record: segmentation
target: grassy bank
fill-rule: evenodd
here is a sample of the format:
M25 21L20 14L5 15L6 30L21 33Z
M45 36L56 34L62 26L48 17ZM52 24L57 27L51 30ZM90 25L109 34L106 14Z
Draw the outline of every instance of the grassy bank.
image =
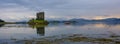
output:
M28 24L35 25L39 25L39 24L43 25L47 25L49 23L45 20L37 20L33 19L29 21Z

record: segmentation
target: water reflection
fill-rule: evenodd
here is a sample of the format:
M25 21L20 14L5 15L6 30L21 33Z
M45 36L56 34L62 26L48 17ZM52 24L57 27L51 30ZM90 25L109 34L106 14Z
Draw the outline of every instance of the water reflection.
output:
M76 26L85 26L85 25L89 25L89 24L97 25L98 26L99 25L99 26L105 27L106 24L107 26L115 26L115 25L120 25L120 22L96 22L96 23L95 22L73 23L71 25L74 25L75 26L76 25ZM104 26L103 26L104 25Z
M0 39L8 39L12 37L13 38L19 38L19 39L23 38L24 39L25 38L38 37L51 36L65 34L92 34L90 35L95 34L111 34L108 32L112 32L118 34L120 33L120 24L118 23L80 23L76 24L72 24L68 25L62 24L58 24L54 25L56 24L42 25L35 25L21 24L10 24L2 25L4 24L0 25L1 29L0 27Z
M57 40L57 41L61 41L63 40L69 42L66 40L74 41L89 40L93 40L94 42L93 38L107 38L111 36L109 35L112 35L112 37L119 37L120 33L119 35L120 31L120 24L112 23L113 24L109 23L111 24L107 23L108 24L104 23L81 23L77 24L72 24L68 25L64 24L58 24L54 25L56 24L42 25L36 25L20 24L7 24L5 25L0 28L0 43L5 42L14 42L12 41L11 40L12 37L12 40L21 40L19 39L26 40L28 37L31 41L31 38L33 42L34 44L35 42L33 40L37 41L41 37L43 38L46 37L51 38L49 39L54 40L54 38L65 37L70 34L70 35L73 34L71 35L76 36L75 38L71 38L73 36L70 36L70 38L67 38ZM77 36L77 34L81 36L84 36L80 38ZM90 37L90 39L88 38L84 38L86 37ZM48 42L50 41L47 41L44 43ZM43 40L44 39L42 39L39 41ZM99 40L97 41L101 40L101 39L98 39ZM106 39L103 39L104 40L106 41ZM61 35L63 36L58 36ZM25 41L28 42L30 41ZM37 40L36 39L37 38L38 38ZM96 40L98 40L96 39L94 39Z
M48 26L46 25L28 25L32 28L35 28L38 35L43 36L45 35L45 26Z
M6 24L0 24L0 27L4 26Z
M37 31L37 35L38 34L42 36L44 36L45 32L45 27L36 27Z

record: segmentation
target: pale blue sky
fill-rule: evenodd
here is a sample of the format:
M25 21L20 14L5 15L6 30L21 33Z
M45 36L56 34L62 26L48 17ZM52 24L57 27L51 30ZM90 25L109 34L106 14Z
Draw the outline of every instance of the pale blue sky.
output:
M24 21L28 20L32 18L35 18L36 12L43 11L45 11L46 15L46 18L47 20L52 19L56 20L63 19L61 20L66 19L79 18L94 19L110 18L116 17L114 18L120 18L120 0L0 0L0 18L6 21Z

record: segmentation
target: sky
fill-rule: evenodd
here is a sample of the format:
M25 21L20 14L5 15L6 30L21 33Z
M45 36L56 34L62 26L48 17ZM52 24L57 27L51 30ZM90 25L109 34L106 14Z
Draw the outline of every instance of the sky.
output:
M120 18L120 0L0 0L0 19L2 19L9 22L23 21L27 21L33 18L36 18L36 13L42 11L46 12L45 13L45 19L48 20L66 20L76 18L92 19L97 19L112 18Z

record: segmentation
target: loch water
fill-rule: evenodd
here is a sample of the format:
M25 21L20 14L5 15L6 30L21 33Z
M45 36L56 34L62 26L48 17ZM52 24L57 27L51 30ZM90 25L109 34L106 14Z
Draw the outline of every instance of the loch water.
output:
M66 36L76 35L85 36L93 38L103 38L118 37L114 39L117 39L119 42L120 38L120 24L106 24L100 23L97 23L93 24L50 24L45 26L41 26L35 27L37 26L31 26L27 24L4 24L0 25L0 43L2 44L4 43L11 44L15 43L13 44L18 44L13 42L16 42L18 40L29 40L34 39L47 37L56 38L64 38ZM72 43L77 44L81 44L79 43L84 44L82 43L87 44L94 44L92 43L88 43L87 41L87 43L83 41L81 42L82 41L77 42L76 41L72 42L61 42L61 44L74 44ZM17 43L20 44L20 43L21 42ZM34 42L33 44L35 44Z

